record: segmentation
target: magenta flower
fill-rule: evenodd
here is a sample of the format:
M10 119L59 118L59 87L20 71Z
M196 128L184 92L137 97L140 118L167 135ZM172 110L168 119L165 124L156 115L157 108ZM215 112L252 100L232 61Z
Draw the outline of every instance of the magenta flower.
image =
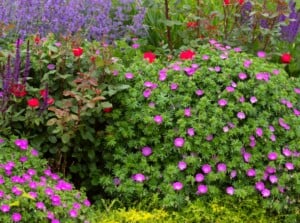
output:
M287 157L288 157L292 156L292 154L291 150L288 149L290 148L285 147L284 149L283 147L282 154Z
M243 64L245 68L249 68L252 63L252 61L250 60L245 60Z
M149 98L150 97L152 92L151 89L146 89L143 93L143 95L145 98Z
M245 119L246 117L245 113L241 111L242 112L238 112L237 114L237 118L241 120Z
M269 181L273 184L277 183L278 181L278 179L276 175L270 175L269 177Z
M2 204L0 207L0 210L4 213L6 213L10 211L10 206L6 204Z
M209 60L210 57L207 55L203 55L202 58L202 60Z
M171 83L170 88L172 90L177 90L178 86L179 85L175 83Z
M166 80L167 76L167 69L162 69L164 70L160 70L159 73L159 80L162 81Z
M163 119L161 115L158 115L154 116L153 120L158 124L161 124L163 121Z
M32 149L31 151L31 155L34 156L38 156L38 151L36 149Z
M135 174L132 176L132 178L133 180L137 182L142 182L146 180L146 178L143 174L139 173Z
M28 141L25 139L16 139L14 143L15 143L16 147L17 146L22 150L26 150L28 147Z
M197 194L202 195L202 194L206 194L208 190L208 187L206 185L202 184L200 184L199 186L198 184Z
M217 172L226 172L227 168L226 164L224 163L218 163L217 166Z
M190 117L191 115L191 108L185 108L184 110L184 114L186 117Z
M229 195L233 195L235 190L234 191L234 187L230 186L226 188L226 193Z
M258 57L261 58L265 58L266 57L266 53L263 51L258 51L257 54Z
M147 157L151 155L152 153L152 148L151 148L147 146L145 147L143 147L141 151L143 155L143 156Z
M204 175L200 173L197 173L195 177L195 181L198 182L202 182L204 179Z
M261 128L257 128L256 130L256 134L258 137L262 137L263 133L263 129Z
M237 51L237 53L242 51L243 50L239 47L237 47L233 49L236 53Z
M250 153L246 152L244 152L243 155L244 162L248 163L249 162L252 155Z
M204 93L204 91L200 89L199 89L195 91L195 94L198 96L202 96Z
M235 90L235 88L231 86L227 86L226 89L227 92L234 92Z
M300 88L294 88L294 92L297 94L300 94Z
M188 128L187 130L187 134L190 136L194 136L195 134L194 128Z
M178 147L183 147L185 142L184 138L178 137L179 138L175 138L174 143L175 146Z
M128 79L133 79L134 77L135 76L131 73L125 73L125 78Z
M36 205L37 210L38 209L45 210L46 208L43 202L37 202Z
M271 72L275 75L277 75L281 72L279 70L275 69Z
M261 195L264 197L269 197L271 193L271 191L269 189L265 188L261 191Z
M250 99L250 102L253 104L257 102L257 98L254 96L253 95Z
M243 73L239 73L238 77L239 75L239 79L244 80L247 78L247 74Z
M256 173L255 169L251 169L247 170L247 176L250 177L255 177L256 175Z
M278 157L277 153L275 152L270 152L268 155L268 159L271 161L273 161L277 159Z
M285 163L285 168L288 170L294 170L294 164L290 162L286 162L288 163Z
M214 137L211 133L210 135L206 136L206 140L208 141L212 141Z
M272 134L270 137L270 140L274 142L275 140L276 142L276 135Z
M173 189L177 191L181 190L183 188L183 184L180 182L174 182L172 185Z
M237 171L236 170L232 170L230 173L230 178L232 179L236 177L237 175Z
M187 163L183 161L179 161L178 164L179 171L180 169L181 171L186 169L187 167Z
M207 174L211 172L211 170L212 170L210 165L208 164L204 164L201 169L203 170L201 171L205 174Z
M266 188L265 187L265 186L263 182L261 181L257 182L256 182L255 186L256 190L261 191Z
M224 126L223 128L223 132L228 132L229 131L229 127L228 126Z
M279 118L279 122L278 120L280 126L287 130L291 129L290 128L290 126L286 123L285 122L283 118Z
M294 108L293 110L293 114L294 112L295 116L299 117L297 116L300 116L300 110L298 110Z
M12 214L11 218L13 222L17 222L21 221L22 217L23 216L19 213L16 212Z
M246 97L242 96L239 98L239 102L244 103L245 102L245 98Z
M72 218L76 218L78 215L77 210L71 209L69 212L69 216Z
M265 81L268 82L270 78L270 74L265 72L260 72L262 73L257 73L256 75L256 79L259 80Z
M225 99L220 99L218 102L219 106L223 107L227 105L227 100Z
M91 204L89 200L87 199L86 198L83 202L84 205L88 207L92 205Z

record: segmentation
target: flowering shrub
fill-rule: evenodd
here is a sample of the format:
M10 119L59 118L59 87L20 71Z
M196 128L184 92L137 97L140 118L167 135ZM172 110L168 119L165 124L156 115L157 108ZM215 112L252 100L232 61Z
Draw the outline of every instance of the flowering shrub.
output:
M57 174L51 171L47 165L46 161L38 157L38 151L30 146L26 139L4 139L0 138L0 148L1 152L0 161L0 218L1 222L50 222L54 223L65 222L87 222L87 216L90 203L82 191L75 190L73 185L63 179Z
M115 78L116 82L130 85L129 89L118 94L113 98L114 109L108 116L110 125L106 129L105 144L103 154L107 175L101 177L99 182L104 188L106 192L124 199L141 199L154 193L158 193L162 197L164 206L180 206L188 199L205 199L211 196L223 195L244 198L248 196L258 196L264 199L265 204L280 209L289 203L289 209L299 203L298 172L300 162L298 145L299 133L299 82L296 78L291 80L280 65L271 64L266 61L267 54L262 52L255 56L246 55L241 49L223 45L214 40L210 40L209 44L202 45L195 49L182 49L177 58L165 64L158 59L151 63L138 54L134 62L128 67L123 67Z

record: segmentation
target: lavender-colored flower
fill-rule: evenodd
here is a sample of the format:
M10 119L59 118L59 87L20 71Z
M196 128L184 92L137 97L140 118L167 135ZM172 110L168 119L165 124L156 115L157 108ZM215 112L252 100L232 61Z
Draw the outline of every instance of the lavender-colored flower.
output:
M198 96L202 96L204 93L204 91L200 89L196 90L195 94Z
M271 195L271 191L269 189L265 188L261 191L261 195L264 197L269 197Z
M180 182L174 182L172 185L173 189L177 191L181 190L183 188L183 184Z
M233 195L235 191L234 188L235 187L230 186L226 188L226 193L229 195Z
M17 222L21 221L22 217L23 216L19 213L16 212L12 214L11 218L13 222Z
M163 121L163 119L161 115L158 115L154 116L153 120L158 124L161 124Z
M280 72L278 69L274 69L272 72L274 75L278 75Z
M250 153L246 152L244 152L243 155L244 162L249 163L250 159L252 155Z
M191 117L192 113L191 115L191 108L185 108L184 111L184 115L187 117Z
M258 182L256 182L255 186L256 190L261 191L265 189L265 185L264 182L260 181Z
M152 153L152 148L151 148L147 146L145 147L143 147L141 151L144 157L145 156L146 157L151 155Z
M174 145L177 147L183 147L185 142L184 138L180 137L176 138L174 140Z
M141 46L137 43L133 43L135 44L132 44L132 48L135 49L139 48Z
M125 78L128 79L133 79L134 77L135 76L131 73L125 73Z
M228 126L224 126L223 128L223 132L225 132L225 133L229 131L229 127Z
M187 135L192 136L196 135L195 134L194 128L188 128L187 131Z
M227 100L225 99L220 99L218 102L219 106L223 107L227 105Z
M277 159L278 158L278 154L275 152L270 152L268 155L268 159L271 161L273 161Z
M210 135L207 135L206 138L207 141L212 141L214 137L211 133Z
M137 182L142 182L146 180L146 178L143 174L139 173L135 174L132 176L132 178L133 180Z
M59 220L54 218L55 219L51 219L51 223L60 223L60 221Z
M250 177L255 177L256 175L256 173L255 169L251 169L247 170L247 176Z
M212 170L210 165L208 164L204 164L201 168L203 173L206 174L210 173Z
M183 161L179 161L178 164L179 171L180 169L181 171L186 169L187 167L187 163Z
M217 72L220 72L221 71L221 67L217 66L213 69Z
M28 147L28 141L25 139L18 139L16 140L15 141L15 145L16 145L22 150L26 150Z
M146 98L149 98L151 96L152 90L151 89L147 89L143 92L143 96Z
M246 117L245 113L241 111L242 112L238 112L237 115L238 119L242 120L246 118Z
M20 157L19 161L22 163L25 163L28 159L28 157L27 156L24 156Z
M247 74L243 73L239 73L238 77L239 75L239 79L243 80L247 79Z
M230 173L230 178L232 179L236 177L237 175L237 171L236 170L232 170Z
M294 108L293 111L293 113L296 115L294 116L298 116L296 117L300 116L300 110Z
M49 70L53 70L57 67L53 64L48 64L47 67Z
M235 88L231 86L227 86L226 89L227 92L234 92L235 90Z
M227 168L226 164L224 163L218 163L217 166L217 172L226 172Z
M263 135L263 129L261 128L256 128L256 134L258 137L262 137Z
M179 85L175 83L171 83L170 88L172 90L177 90L178 86Z
M242 96L239 98L239 102L244 103L245 102L245 98L246 97Z
M288 170L294 170L294 164L290 162L286 162L288 163L285 163L285 168Z
M209 60L210 58L211 57L207 55L203 55L202 58L202 60Z
M121 182L120 178L117 177L113 179L114 184L115 186L119 186L121 183Z
M250 98L250 102L253 104L257 102L257 98L255 96L251 96Z
M202 184L200 184L199 186L198 184L197 193L199 195L206 194L208 191L208 187L206 185Z
M73 209L72 208L69 212L69 216L72 218L76 218L78 215L77 210Z
M245 60L243 64L245 68L249 68L252 63L252 61L250 60Z
M200 182L204 181L204 175L200 173L197 173L195 176L195 180L196 182Z

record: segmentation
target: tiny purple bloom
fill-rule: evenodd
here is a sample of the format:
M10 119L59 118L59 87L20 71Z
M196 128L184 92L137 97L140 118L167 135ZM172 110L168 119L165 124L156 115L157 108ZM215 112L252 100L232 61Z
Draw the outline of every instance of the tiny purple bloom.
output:
M179 85L175 83L171 83L170 88L172 90L177 90L178 86Z
M198 187L197 194L202 195L202 194L206 194L208 190L208 187L206 185L202 184L198 185Z
M195 134L194 128L188 128L187 130L187 134L190 136L194 136Z
M278 181L278 179L276 175L270 175L269 177L269 181L273 184L277 183Z
M224 163L218 163L217 166L217 172L226 172L227 168L226 164Z
M231 86L227 86L226 89L227 92L234 92L235 90L235 88Z
M180 169L181 171L186 169L187 167L187 163L183 161L179 161L178 164L179 171Z
M234 187L230 186L226 188L226 193L229 195L233 195L234 193Z
M288 163L285 163L285 168L288 170L294 170L294 164L290 162L286 162Z
M177 147L183 147L185 142L184 138L180 137L176 138L174 140L174 145Z
M19 213L15 213L17 212L13 213L11 217L13 222L17 222L21 221L22 217L23 216Z
M151 148L147 146L142 148L142 152L143 156L145 156L146 157L151 155L152 153L152 148Z
M208 164L204 164L201 169L203 170L201 171L205 174L207 174L211 172L211 166Z
M125 78L128 79L133 79L134 77L135 76L131 73L125 73Z
M261 195L264 197L269 197L271 193L272 192L268 189L266 188L261 191Z
M225 99L220 99L218 102L219 106L223 107L227 105L227 100Z
M243 73L239 73L238 77L239 75L239 79L243 80L247 79L247 74Z
M238 112L237 115L237 117L241 120L245 119L246 117L245 113L241 111L242 112Z
M266 53L263 51L258 51L257 54L258 57L261 58L265 58L266 57Z
M78 215L77 211L73 209L69 211L69 214L71 218L76 218Z
M6 204L2 204L0 208L0 210L4 213L11 211L10 210L10 206Z
M196 90L195 94L198 96L202 96L204 93L204 91L200 89Z
M163 119L161 115L158 115L154 116L153 120L158 124L161 124L163 121Z
M236 177L237 175L237 171L236 170L232 170L230 173L230 178L232 179Z
M261 191L265 188L265 186L263 182L261 181L257 182L256 182L255 186L256 190Z
M271 161L273 161L277 159L278 157L277 153L275 152L270 152L268 155L268 159Z
M26 150L28 147L28 141L25 139L18 139L16 140L15 141L15 145L16 145L22 150Z
M53 64L48 64L47 67L49 70L54 70L56 66Z
M187 117L191 117L191 108L185 108L184 111L184 115Z
M150 97L152 92L151 89L146 89L143 93L143 95L145 98L149 98Z
M258 137L262 137L263 135L263 129L261 128L257 128L256 130L256 134Z
M202 58L202 60L209 60L210 57L207 55L203 55Z
M197 173L195 177L195 181L198 182L202 182L204 179L204 175L200 173Z
M247 170L247 176L250 177L255 177L256 175L256 173L255 169L251 169Z
M133 180L137 182L142 182L146 180L146 178L143 174L139 173L135 174L132 176L132 178Z
M254 96L253 95L250 99L250 102L253 104L257 102L257 98Z
M246 152L244 152L243 155L244 162L249 163L250 159L252 155L250 153Z
M174 182L172 185L173 189L177 191L181 190L183 188L183 184L180 182Z
M292 154L291 150L288 149L290 148L285 147L284 149L283 147L282 154L287 157L288 157L292 156Z

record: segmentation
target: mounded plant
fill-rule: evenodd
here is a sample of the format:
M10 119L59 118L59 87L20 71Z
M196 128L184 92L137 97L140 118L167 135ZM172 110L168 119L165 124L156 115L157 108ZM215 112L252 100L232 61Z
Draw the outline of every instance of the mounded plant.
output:
M162 199L162 205L166 207L179 207L189 200L199 199L205 200L215 196L235 196L242 199L251 196L261 197L264 205L278 211L285 209L292 212L299 202L299 151L298 147L300 134L299 123L299 81L294 78L289 78L282 64L267 63L268 55L262 51L253 56L247 54L240 48L235 48L210 40L208 44L196 45L192 48L182 48L178 56L168 61L158 58L153 52L138 53L130 66L121 68L115 78L116 83L131 85L128 89L116 95L113 99L114 109L106 116L108 124L105 133L105 144L102 148L106 174L100 177L99 183L109 195L126 201L139 200L157 193Z

